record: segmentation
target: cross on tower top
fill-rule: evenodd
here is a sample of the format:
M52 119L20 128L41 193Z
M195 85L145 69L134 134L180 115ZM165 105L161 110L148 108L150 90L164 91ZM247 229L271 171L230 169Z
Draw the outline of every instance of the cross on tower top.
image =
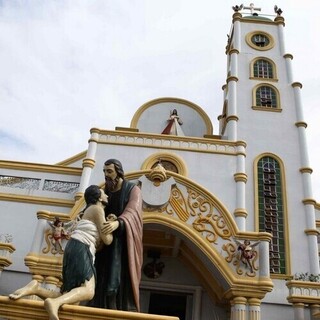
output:
M254 14L254 11L261 11L261 8L255 8L253 3L249 3L251 4L248 6L244 6L243 9L250 10L252 15Z

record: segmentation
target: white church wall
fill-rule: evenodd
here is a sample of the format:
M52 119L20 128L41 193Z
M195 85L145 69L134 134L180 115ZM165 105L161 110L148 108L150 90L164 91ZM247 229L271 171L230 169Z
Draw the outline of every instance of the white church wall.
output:
M231 213L235 210L236 193L236 184L233 176L236 172L236 156L199 152L198 153L187 151L158 149L141 147L99 144L97 149L96 158L96 163L90 179L90 184L100 184L104 182L103 171L103 163L110 158L116 158L122 162L125 172L139 171L143 162L151 155L158 152L168 152L175 154L183 159L188 170L188 178L210 191L214 196L226 206ZM208 168L208 170L202 170L202 168Z
M29 270L24 264L24 257L30 252L37 224L37 212L43 210L61 213L68 213L71 208L66 208L41 204L39 205L31 203L27 203L6 201L1 201L0 204L1 221L0 228L0 234L11 234L13 238L13 243L16 249L14 253L11 256L12 262L11 266L6 269L21 272L28 272Z

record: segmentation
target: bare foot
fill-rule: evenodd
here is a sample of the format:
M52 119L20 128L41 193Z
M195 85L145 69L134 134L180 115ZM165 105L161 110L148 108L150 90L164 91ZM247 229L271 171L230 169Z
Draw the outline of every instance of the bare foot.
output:
M49 316L49 320L59 320L58 313L59 305L54 299L48 298L47 298L44 303L45 308Z
M28 295L36 294L37 289L39 285L38 281L36 280L32 280L31 282L24 287L17 290L13 293L9 295L9 298L13 300L16 300Z

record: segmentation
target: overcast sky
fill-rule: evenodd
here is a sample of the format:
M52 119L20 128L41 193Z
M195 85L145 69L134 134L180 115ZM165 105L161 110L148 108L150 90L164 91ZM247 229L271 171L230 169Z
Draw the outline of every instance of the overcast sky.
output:
M222 88L226 80L226 61L225 48L233 13L232 6L243 2L203 0L24 0L0 0L0 95L1 115L0 138L0 159L54 164L85 150L92 126L112 130L117 126L129 127L134 112L147 101L162 97L178 97L194 102L204 109L212 120L214 127L214 134L218 134L217 116L221 113L223 101ZM319 62L320 42L316 32L320 30L320 20L316 0L280 0L276 2L256 1L254 6L261 7L263 13L274 15L273 8L276 3L282 10L286 23L285 32L286 52L293 55L293 68L294 80L303 83L302 95L309 147L311 167L315 170L312 176L316 200L320 202L320 153L318 149L320 103L320 69Z

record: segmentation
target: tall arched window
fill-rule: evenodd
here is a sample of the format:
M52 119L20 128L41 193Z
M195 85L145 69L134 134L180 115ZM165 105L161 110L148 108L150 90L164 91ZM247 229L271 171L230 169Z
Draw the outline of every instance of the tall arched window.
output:
M255 94L256 106L259 107L276 108L278 107L277 98L277 94L274 88L270 86L264 85L257 87Z
M285 207L283 191L283 174L278 160L271 156L263 156L257 163L258 199L258 210L259 232L270 232L273 236L270 245L269 257L270 261L270 274L287 274L286 250L285 249L286 245L285 222L286 218L285 213Z
M262 78L273 79L274 77L273 66L268 60L262 59L258 59L260 60L256 60L253 65L253 76L258 78Z

